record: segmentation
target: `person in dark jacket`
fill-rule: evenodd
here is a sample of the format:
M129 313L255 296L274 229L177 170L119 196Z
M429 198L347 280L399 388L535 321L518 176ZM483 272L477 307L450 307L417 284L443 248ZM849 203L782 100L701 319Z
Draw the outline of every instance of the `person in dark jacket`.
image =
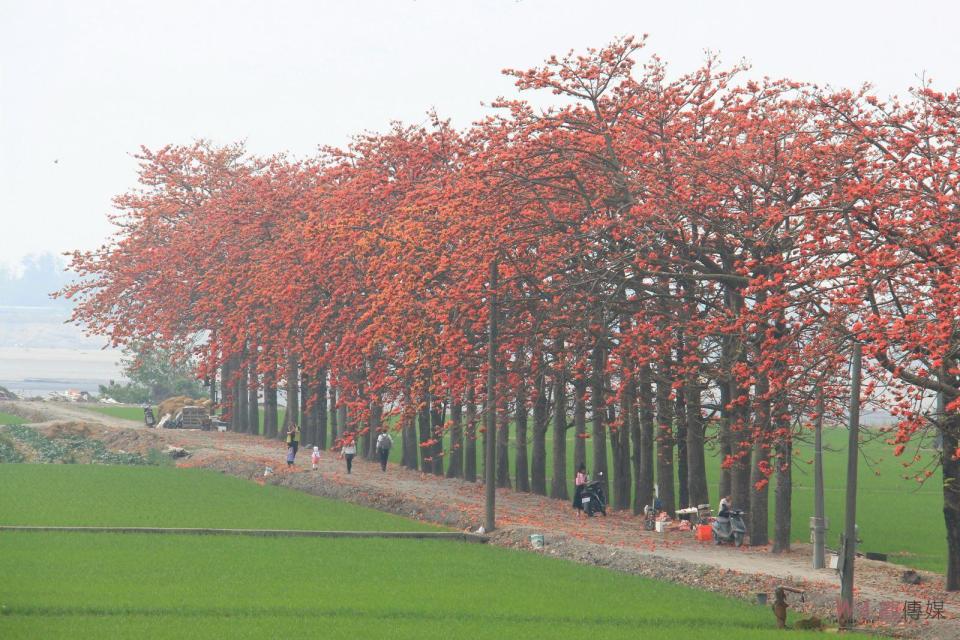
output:
M393 442L391 436L385 431L378 436L376 443L376 449L378 453L382 471L386 472L387 463Z

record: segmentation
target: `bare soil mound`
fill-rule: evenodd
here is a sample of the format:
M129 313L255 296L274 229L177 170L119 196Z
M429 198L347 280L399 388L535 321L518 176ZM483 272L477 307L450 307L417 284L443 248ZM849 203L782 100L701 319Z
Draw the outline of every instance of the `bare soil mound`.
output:
M96 423L70 420L64 421L56 421L39 430L45 434L48 438L60 438L74 436L89 438L95 433L102 431L100 425Z

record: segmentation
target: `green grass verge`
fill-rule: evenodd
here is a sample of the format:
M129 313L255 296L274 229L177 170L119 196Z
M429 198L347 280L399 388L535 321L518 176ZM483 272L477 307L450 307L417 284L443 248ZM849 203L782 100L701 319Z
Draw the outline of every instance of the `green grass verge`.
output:
M0 425L7 425L14 424L12 425L22 424L26 421L23 418L2 412L0 412Z
M188 527L306 529L337 530L349 529L372 530L431 530L435 527L388 514L269 485L263 486L209 470L162 467L133 467L98 465L0 465L0 525Z
M84 409L105 415L135 421L142 424L144 419L144 411L142 407L132 406L94 405L81 405ZM155 406L153 411L157 412Z

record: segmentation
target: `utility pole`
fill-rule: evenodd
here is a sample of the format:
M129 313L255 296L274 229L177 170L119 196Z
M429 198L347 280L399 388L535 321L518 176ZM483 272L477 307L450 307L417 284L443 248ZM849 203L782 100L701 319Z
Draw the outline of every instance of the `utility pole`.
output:
M841 576L841 599L840 622L841 629L852 627L854 622L853 606L854 567L856 548L856 508L857 486L858 444L860 413L861 356L861 346L859 342L854 342L851 369L851 387L849 425L848 458L844 540L843 549L844 555Z
M825 518L822 437L823 420L825 411L825 402L822 387L818 393L815 423L815 459L814 478L815 490L814 494L813 551L813 568L822 569L825 565Z
M489 306L488 331L488 362L486 435L484 479L485 485L485 531L490 532L495 529L495 483L496 445L496 426L497 404L496 397L498 329L497 325L498 307L497 303L498 287L498 266L495 258L490 263L488 300Z

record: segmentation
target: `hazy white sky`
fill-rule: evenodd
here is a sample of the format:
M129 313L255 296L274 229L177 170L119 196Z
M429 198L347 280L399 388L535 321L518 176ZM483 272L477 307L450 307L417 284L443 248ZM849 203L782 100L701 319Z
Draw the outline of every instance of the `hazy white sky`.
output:
M948 1L852 2L719 2L563 2L556 0L492 0L485 2L398 0L394 2L313 1L78 1L0 0L0 263L16 262L27 253L97 247L111 230L105 218L112 196L135 185L135 164L130 156L141 144L153 147L205 137L221 142L245 139L253 152L289 151L298 155L311 154L319 144L344 144L353 132L383 129L393 118L419 123L431 106L462 127L485 113L480 103L512 91L511 82L498 74L503 67L529 67L552 53L605 44L617 35L650 33L649 50L661 54L677 73L697 66L706 48L720 53L727 62L749 59L756 75L786 76L818 83L852 87L869 80L884 94L905 91L923 73L948 89L960 85L960 40L956 36L960 5Z

